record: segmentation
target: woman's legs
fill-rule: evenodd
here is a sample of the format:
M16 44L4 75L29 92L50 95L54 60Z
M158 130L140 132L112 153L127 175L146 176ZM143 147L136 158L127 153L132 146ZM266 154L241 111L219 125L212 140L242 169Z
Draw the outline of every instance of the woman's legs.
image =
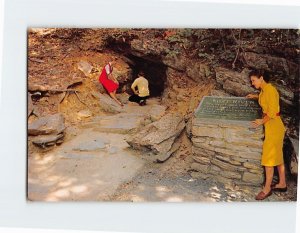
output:
M116 90L114 91L109 93L112 99L113 98L120 106L124 106L123 105L116 97Z
M270 192L271 190L271 186L273 178L274 171L274 167L265 166L266 179L264 187L262 191L266 194Z
M285 170L285 166L284 163L279 165L278 164L277 168L279 176L279 183L274 187L277 188L285 188L286 186Z

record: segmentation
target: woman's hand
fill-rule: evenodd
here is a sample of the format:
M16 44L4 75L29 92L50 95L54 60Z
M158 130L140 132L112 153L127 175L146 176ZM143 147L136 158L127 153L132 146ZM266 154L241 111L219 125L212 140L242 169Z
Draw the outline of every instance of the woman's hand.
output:
M112 72L108 77L110 80L119 85L119 83L116 78L112 75Z
M264 124L264 120L262 119L256 119L256 120L251 122L253 127L255 128L259 127L259 126Z
M258 95L256 94L248 94L246 97L246 98L251 99L258 99Z

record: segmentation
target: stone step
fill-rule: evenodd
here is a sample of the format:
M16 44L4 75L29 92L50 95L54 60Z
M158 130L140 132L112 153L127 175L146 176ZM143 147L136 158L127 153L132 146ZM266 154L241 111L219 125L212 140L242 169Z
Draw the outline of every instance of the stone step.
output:
M113 115L105 116L97 116L92 119L92 121L82 124L81 128L93 128L95 131L100 132L114 133L127 134L133 130L144 126L155 121L159 120L165 113L166 106L163 106L154 104L152 105L141 106L135 105L128 105L123 107L126 112Z
M81 126L83 128L93 128L94 131L101 132L114 133L125 134L129 133L133 130L138 128L146 124L151 122L148 116L147 115L137 114L133 114L125 113L123 114L119 114L110 116L106 116L96 117L90 122L86 123Z

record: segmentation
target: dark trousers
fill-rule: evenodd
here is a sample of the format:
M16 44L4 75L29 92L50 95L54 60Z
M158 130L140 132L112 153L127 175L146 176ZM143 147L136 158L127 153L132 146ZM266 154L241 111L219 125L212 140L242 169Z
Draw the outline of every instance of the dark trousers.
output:
M145 101L149 96L141 97L137 95L134 94L130 96L128 100L131 102L141 103L141 101Z

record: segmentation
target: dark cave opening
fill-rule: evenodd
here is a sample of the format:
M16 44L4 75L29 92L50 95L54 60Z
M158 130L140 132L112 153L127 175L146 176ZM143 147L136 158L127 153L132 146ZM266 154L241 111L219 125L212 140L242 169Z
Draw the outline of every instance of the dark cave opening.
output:
M129 89L133 82L138 76L140 72L144 72L144 77L148 80L149 84L149 89L151 98L152 97L160 97L163 93L165 88L165 84L167 79L166 75L166 71L167 67L163 64L158 62L156 62L135 56L130 54L131 55L126 55L130 62L128 62L129 65L132 70L132 79L130 84L129 85Z

